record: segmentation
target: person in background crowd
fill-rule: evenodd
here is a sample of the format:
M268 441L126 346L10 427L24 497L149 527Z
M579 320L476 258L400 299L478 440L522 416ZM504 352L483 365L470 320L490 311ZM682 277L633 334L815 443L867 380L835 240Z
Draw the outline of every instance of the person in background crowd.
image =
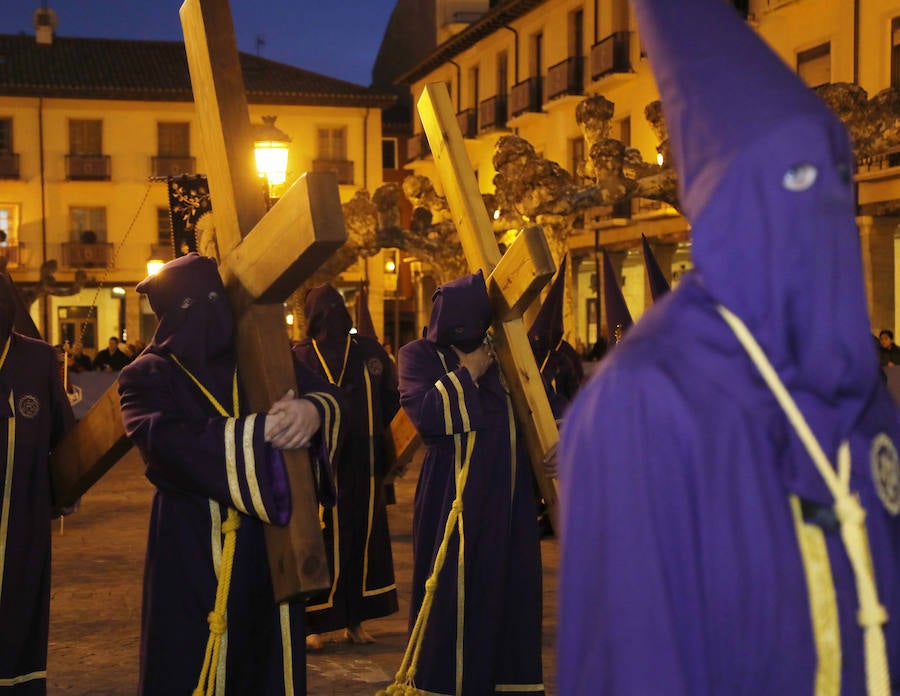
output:
M92 363L95 370L112 371L117 371L122 369L130 362L130 358L119 349L119 340L114 336L109 339L108 348L99 350Z
M887 329L882 329L879 335L879 359L882 367L900 365L900 349L894 341L894 336L892 331Z

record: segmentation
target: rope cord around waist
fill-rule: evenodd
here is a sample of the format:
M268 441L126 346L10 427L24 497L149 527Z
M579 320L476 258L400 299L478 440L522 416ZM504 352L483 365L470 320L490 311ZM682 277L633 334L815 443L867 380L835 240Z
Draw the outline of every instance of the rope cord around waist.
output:
M214 696L216 688L216 665L218 665L222 638L227 629L227 604L236 545L236 534L241 522L238 512L229 507L227 519L221 524L224 537L221 568L213 611L208 614L210 633L205 653L203 665L197 686L191 696Z
M772 392L811 458L834 498L834 508L840 524L841 537L854 574L859 607L856 620L863 629L867 696L890 696L890 680L882 625L888 620L887 612L879 601L865 519L865 511L856 495L850 489L851 454L848 440L841 441L837 456L838 469L836 473L804 417L762 349L744 323L735 315L720 305L718 311L737 337Z
M425 631L437 588L439 574L445 564L449 543L463 509L462 498L468 475L476 435L475 431L468 433L465 458L456 480L456 495L446 521L443 536L434 564L432 572L425 584L425 595L419 611L402 661L393 683L385 689L377 692L375 696L418 696L424 692L416 688L414 680Z
M192 696L214 696L216 691L217 670L223 637L227 630L227 605L236 546L236 534L241 522L238 510L229 507L227 517L221 527L224 538L221 559L221 566L217 586L214 607L207 617L210 631L200 675ZM172 353L171 358L194 383L201 391L220 415L229 417L229 413L202 383ZM239 399L237 369L234 370L232 389L233 410L235 418L239 417Z

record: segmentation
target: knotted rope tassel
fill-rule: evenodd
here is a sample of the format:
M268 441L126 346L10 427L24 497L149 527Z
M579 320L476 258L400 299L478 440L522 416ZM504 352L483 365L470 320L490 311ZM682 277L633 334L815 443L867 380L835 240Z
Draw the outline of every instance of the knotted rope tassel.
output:
M394 682L385 689L376 692L376 696L422 696L424 692L415 687L414 680L425 631L438 584L438 576L444 565L450 540L463 509L462 498L467 479L476 433L472 431L467 439L465 459L456 480L456 495L448 515L443 534L432 572L425 584L425 594L400 667L395 676Z
M191 696L214 696L216 683L216 670L214 666L218 664L222 637L227 629L226 611L236 544L236 532L240 525L240 518L236 509L229 509L227 519L221 524L224 537L221 566L214 607L208 616L210 634L207 645L203 665L197 686Z
M769 360L749 330L739 318L724 307L718 306L719 311L745 349L769 387L797 434L833 496L835 512L840 523L841 537L854 574L859 606L857 621L863 629L867 696L890 696L890 679L882 625L888 621L887 612L879 601L865 520L865 511L855 494L850 491L851 454L848 441L842 441L838 451L838 473L834 471L815 436Z

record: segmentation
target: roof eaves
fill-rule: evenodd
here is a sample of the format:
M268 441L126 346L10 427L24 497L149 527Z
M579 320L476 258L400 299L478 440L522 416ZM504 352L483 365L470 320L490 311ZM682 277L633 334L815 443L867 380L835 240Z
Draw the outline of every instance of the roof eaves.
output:
M488 36L497 31L510 22L524 15L548 0L512 0L491 10L470 26L447 40L439 46L422 61L410 70L395 79L394 85L407 85L423 77Z

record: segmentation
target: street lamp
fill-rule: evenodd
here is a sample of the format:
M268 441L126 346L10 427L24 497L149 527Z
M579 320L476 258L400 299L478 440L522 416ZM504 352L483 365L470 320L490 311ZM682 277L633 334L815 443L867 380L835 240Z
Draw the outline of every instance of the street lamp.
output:
M283 184L286 180L288 153L291 138L274 125L277 116L262 116L263 124L252 124L256 164L259 174L266 177L270 187Z
M148 277L155 275L160 271L165 264L164 260L156 259L149 259L146 265Z

